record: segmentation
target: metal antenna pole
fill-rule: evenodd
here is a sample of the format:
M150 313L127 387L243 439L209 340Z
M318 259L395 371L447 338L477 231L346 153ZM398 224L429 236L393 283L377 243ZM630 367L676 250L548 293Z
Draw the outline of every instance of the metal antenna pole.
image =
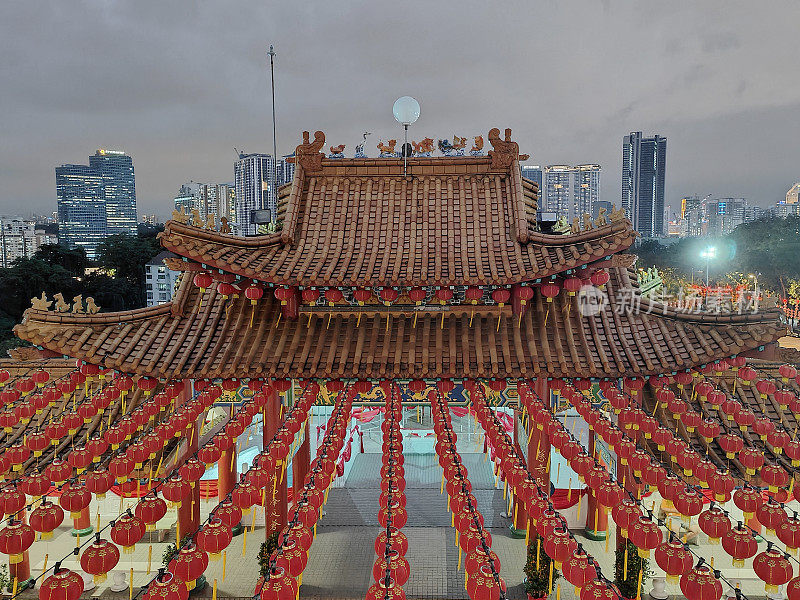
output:
M271 187L271 194L276 208L277 206L277 159L276 125L275 106L275 95L274 72L274 58L276 55L273 45L271 45L268 54L270 58L271 89L272 99L272 113L273 135L273 169ZM272 221L275 221L276 215L270 215Z
M404 123L404 142L402 151L404 160L404 172L403 174L405 178L407 175L407 157L408 153L407 151L408 139L407 135L408 129L408 125Z

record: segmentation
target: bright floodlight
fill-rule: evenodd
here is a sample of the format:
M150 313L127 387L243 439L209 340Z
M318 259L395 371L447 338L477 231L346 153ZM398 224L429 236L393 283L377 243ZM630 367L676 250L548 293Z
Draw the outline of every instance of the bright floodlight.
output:
M711 259L709 258L714 258L716 254L716 248L713 246L708 246L702 251L701 256L704 258Z
M395 119L400 123L406 127L415 122L419 118L420 112L420 104L412 97L408 96L404 96L397 99L393 106L393 114Z

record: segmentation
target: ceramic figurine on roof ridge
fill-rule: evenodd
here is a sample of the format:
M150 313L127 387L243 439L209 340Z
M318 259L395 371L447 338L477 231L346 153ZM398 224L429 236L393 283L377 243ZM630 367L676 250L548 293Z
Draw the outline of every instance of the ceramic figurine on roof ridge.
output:
M346 146L345 143L337 146L330 146L330 153L328 156L329 159L340 159L344 158L344 150Z
M355 147L355 158L366 158L365 147L366 140L369 135L371 135L371 132L364 132L362 142Z
M473 141L473 145L470 151L470 156L483 156L483 151L484 141L483 136L479 135L478 136L474 136Z
M399 156L399 153L395 151L397 141L395 139L391 139L385 145L382 141L377 144L377 147L380 151L380 158L395 158Z
M414 155L418 157L430 157L434 149L433 142L434 142L433 138L425 137L420 142L412 141L413 151L414 149Z

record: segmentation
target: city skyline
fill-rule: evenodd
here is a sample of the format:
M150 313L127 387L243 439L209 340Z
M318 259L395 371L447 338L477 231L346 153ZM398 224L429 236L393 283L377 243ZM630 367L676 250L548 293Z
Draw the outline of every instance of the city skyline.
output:
M19 207L48 215L55 203L50 174L54 166L79 160L87 147L122 147L136 160L139 208L142 213L164 213L178 185L187 180L229 181L234 146L253 152L272 152L267 48L275 43L278 154L291 153L304 130L324 129L332 145L344 143L349 157L364 131L373 131L365 147L375 157L377 141L403 137L390 112L393 99L407 93L419 98L423 111L409 138L485 135L490 127L512 127L514 138L536 164L599 163L606 175L602 199L618 199L619 138L631 131L656 131L670 139L670 163L665 200L674 208L690 194L745 197L762 206L775 204L800 176L800 84L794 75L793 15L800 16L796 3L777 3L757 8L742 2L727 3L725 12L702 6L641 3L629 9L610 2L552 6L507 5L501 14L475 3L454 14L445 7L410 3L389 28L381 4L320 5L298 17L293 6L253 6L253 10L231 11L208 4L187 11L141 2L135 8L116 3L99 10L53 4L46 9L16 4L0 7L0 46L9 58L0 69L3 85L0 107L7 117L0 157L0 213L20 213ZM187 42L220 30L238 31L228 44L199 47ZM546 80L529 67L534 56L538 66L557 61L560 69ZM404 60L385 68L388 54L404 46ZM522 35L532 19L541 24L539 36ZM346 62L328 59L329 52L347 57ZM437 69L430 69L430 56L436 56ZM103 52L85 52L86 44ZM302 33L314 29L313 40Z

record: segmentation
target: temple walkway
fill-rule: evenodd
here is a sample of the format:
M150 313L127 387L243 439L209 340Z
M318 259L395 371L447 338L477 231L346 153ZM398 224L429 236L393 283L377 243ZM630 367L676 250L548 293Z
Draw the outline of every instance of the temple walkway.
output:
M373 581L371 572L375 557L373 545L379 530L377 518L381 459L380 454L357 454L344 487L331 489L325 515L318 526L318 536L312 547L301 590L301 598L339 599L362 598ZM406 454L405 465L408 524L402 529L409 541L408 558L412 575L404 588L408 598L440 598L455 599L468 598L464 585L463 567L458 571L458 552L446 505L446 495L440 495L441 470L434 454ZM509 586L508 600L525 599L522 585L525 556L524 540L513 538L508 528L509 521L499 516L505 509L502 489L495 489L491 467L482 454L462 453L463 459L486 527L492 535L492 548L501 560L501 574Z

